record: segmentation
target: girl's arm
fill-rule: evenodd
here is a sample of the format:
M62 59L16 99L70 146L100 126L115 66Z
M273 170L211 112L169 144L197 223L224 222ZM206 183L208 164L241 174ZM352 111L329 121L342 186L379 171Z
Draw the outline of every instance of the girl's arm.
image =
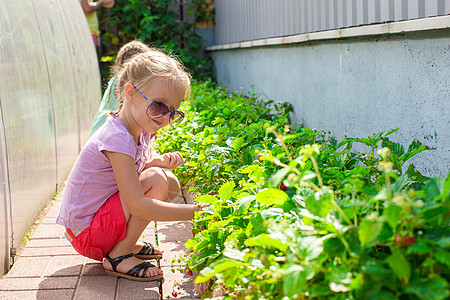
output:
M135 168L135 162L133 158L125 154L114 152L102 151L107 156L111 163L118 187L121 199L124 201L132 216L151 221L171 221L190 220L194 218L194 212L201 210L195 205L191 205L167 203L157 199L149 198L145 197L138 175Z
M171 153L167 153L160 155L159 155L149 160L146 164L145 169L152 167L157 167L171 170L184 163L184 159L183 158L179 152L169 152Z

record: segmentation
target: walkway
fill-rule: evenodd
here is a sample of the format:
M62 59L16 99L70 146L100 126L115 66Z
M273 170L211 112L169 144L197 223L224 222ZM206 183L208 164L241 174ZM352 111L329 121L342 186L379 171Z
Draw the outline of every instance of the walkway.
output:
M78 299L82 300L97 299L109 300L140 299L160 299L158 282L138 282L107 276L99 262L84 257L76 253L64 236L64 228L54 223L61 204L62 196L61 194L44 213L32 236L10 271L0 282L0 299L17 300L37 299L42 300L46 299L53 300ZM164 275L164 280L162 287L164 299L173 298L172 294L174 286L179 285L180 289L176 289L178 299L198 299L193 291L193 283L189 275L176 271L172 272L172 260L185 251L184 244L192 235L190 222L157 222L157 230L160 247L165 250L163 258L160 262ZM145 230L142 240L155 242L154 227L154 221ZM185 202L184 198L179 196L173 202ZM192 203L192 197L186 201ZM180 265L176 263L175 267Z

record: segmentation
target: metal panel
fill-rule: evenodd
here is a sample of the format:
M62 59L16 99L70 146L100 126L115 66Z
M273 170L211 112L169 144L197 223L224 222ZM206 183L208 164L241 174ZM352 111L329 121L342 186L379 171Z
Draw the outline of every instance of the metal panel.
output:
M394 16L395 16L394 20L398 21L399 20L403 20L403 11L402 9L403 5L403 1L405 0L393 0L394 2Z
M277 0L215 0L216 22L216 44L222 44L281 36L291 35L356 26L428 17L450 14L450 0Z
M419 0L409 0L408 3L408 13L407 18L410 19L414 19L419 18Z

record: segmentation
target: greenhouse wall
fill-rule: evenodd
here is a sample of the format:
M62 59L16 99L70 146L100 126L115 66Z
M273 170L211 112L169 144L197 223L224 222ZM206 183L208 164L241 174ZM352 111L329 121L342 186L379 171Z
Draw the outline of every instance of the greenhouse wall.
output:
M31 0L23 1L5 0L0 7L0 160L0 203L0 272L4 273L8 270L12 261L10 254L23 243L24 238L37 216L53 197L58 185L64 182L82 146L89 136L91 123L101 98L100 77L96 53L88 26L78 0L47 0L43 1Z
M338 139L346 137L367 137L377 132L400 127L390 138L407 146L415 139L435 149L418 154L411 162L426 176L447 176L450 169L450 119L448 115L450 104L449 68L450 64L450 15L359 26L237 42L226 44L216 44L207 48L215 63L215 75L218 83L232 91L258 94L262 99L290 102L294 109L293 120L295 124L326 131ZM449 14L450 1L425 1L429 3L435 2L435 11ZM223 14L221 1L215 1L217 18ZM216 33L228 29L222 28L231 24L216 22ZM305 15L301 5L293 15ZM408 1L408 10L412 3L426 3L422 1ZM385 1L396 5L398 1ZM251 7L246 12L253 14ZM296 21L286 16L292 23ZM371 1L378 4L384 1ZM287 0L278 4L289 3ZM245 18L241 11L239 16ZM350 4L356 1L346 1ZM255 10L262 8L254 6Z

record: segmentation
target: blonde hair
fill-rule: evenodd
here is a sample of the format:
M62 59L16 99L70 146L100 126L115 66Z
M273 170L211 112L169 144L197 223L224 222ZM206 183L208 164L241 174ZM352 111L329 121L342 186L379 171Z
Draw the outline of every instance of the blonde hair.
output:
M115 76L117 79L116 87L119 92L117 96L119 107L118 112L121 108L123 103L125 85L128 83L132 83L141 91L155 79L158 78L166 79L172 87L176 97L187 99L189 97L190 91L190 82L191 78L189 74L184 68L181 62L175 57L156 49L152 49L149 51L133 56L129 61L125 62L121 68L117 68Z
M120 48L118 53L117 54L114 67L120 67L134 56L138 54L146 52L152 50L149 46L138 40L134 40L132 41L127 43Z

